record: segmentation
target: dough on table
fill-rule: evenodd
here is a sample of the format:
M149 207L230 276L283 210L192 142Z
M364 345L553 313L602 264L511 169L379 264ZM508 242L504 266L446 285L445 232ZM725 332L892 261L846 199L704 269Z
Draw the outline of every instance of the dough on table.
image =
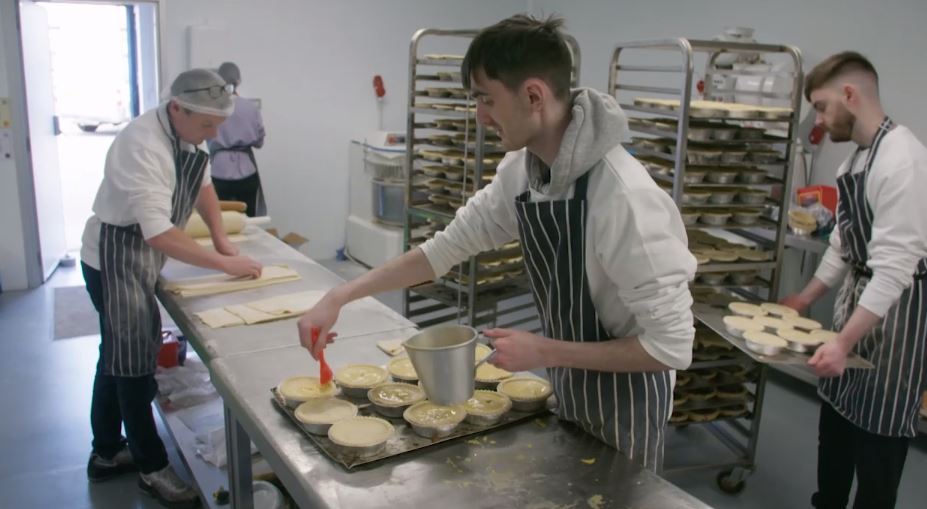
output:
M222 274L166 282L164 289L180 296L187 297L211 295L231 292L261 287L269 285L297 280L301 278L298 273L286 266L280 265L272 265L263 268L261 276L257 279L245 278Z
M200 245L204 247L209 247L213 245L212 237L206 236L207 237L194 238L195 242ZM242 242L248 239L247 235L242 234L231 234L227 236L230 242L237 243Z
M236 211L222 211L222 222L226 234L235 234L241 232L246 227L246 215ZM209 230L203 218L196 212L193 212L184 229L185 233L194 238L206 237L210 236Z
M319 291L310 291L290 294L254 301L249 303L225 306L195 313L206 325L212 328L217 328L242 325L250 325L284 319L300 315L312 307L321 299L325 292Z

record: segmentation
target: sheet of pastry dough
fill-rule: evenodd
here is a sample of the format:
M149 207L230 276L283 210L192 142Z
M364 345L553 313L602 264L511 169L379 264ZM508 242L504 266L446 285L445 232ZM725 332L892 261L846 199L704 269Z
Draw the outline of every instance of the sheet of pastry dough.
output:
M212 309L195 314L208 326L212 328L218 328L232 326L257 324L299 316L317 303L324 295L325 291L310 291L284 295L255 301L248 303Z
M404 352L404 348L402 344L406 339L392 339L390 340L382 340L377 342L377 346L388 355L393 356L399 355Z
M286 315L299 314L303 313L311 308L322 299L326 292L324 291L309 291L283 295L246 304L256 310L273 315Z
M221 211L223 227L227 234L232 234L241 232L246 226L246 215L236 211ZM209 230L205 222L199 214L194 212L191 216L186 225L184 231L193 238L206 237L210 236Z
M230 312L223 308L217 308L195 313L195 315L208 326L212 328L219 328L240 325L244 324L243 320L238 316Z
M286 317L282 315L273 315L254 309L247 304L241 305L233 305L227 306L223 309L228 312L238 316L243 323L249 325L271 321Z
M286 266L267 266L263 268L261 277L257 279L249 279L231 276L223 274L167 282L164 287L166 290L184 297L211 295L237 291L297 280L301 278L298 273Z
M232 234L227 236L229 240L234 243L242 242L248 239L247 235L241 234ZM211 237L194 238L194 240L200 245L206 247L212 246L213 244Z

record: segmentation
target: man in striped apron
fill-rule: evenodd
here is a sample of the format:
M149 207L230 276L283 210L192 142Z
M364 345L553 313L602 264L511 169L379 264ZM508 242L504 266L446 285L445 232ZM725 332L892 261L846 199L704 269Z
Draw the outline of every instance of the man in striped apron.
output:
M541 21L517 15L482 31L472 42L462 67L464 82L477 101L477 120L498 132L508 155L500 164L493 182L475 194L449 225L433 239L357 279L332 290L299 322L301 343L311 350L311 328L326 334L346 302L378 292L434 279L469 257L519 238L544 335L515 330L493 329L485 331L496 347L495 365L513 371L546 368L558 400L557 415L625 454L635 463L656 471L661 467L665 426L671 410L673 369L684 369L690 363L694 331L688 282L695 273L695 260L688 252L684 226L672 199L654 183L643 166L620 146L627 120L614 98L590 89L570 89L572 58L555 19ZM321 341L312 354L317 356L324 346Z
M178 477L169 464L165 448L158 435L150 405L158 389L154 377L161 340L161 322L155 292L158 276L167 256L196 265L240 276L259 276L262 266L250 258L241 256L223 231L217 197L209 181L207 152L197 148L231 112L233 106L223 79L212 71L197 69L180 74L171 86L171 100L135 119L116 137L107 154L104 177L93 206L94 215L86 222L81 257L86 287L99 314L101 330L100 354L94 382L91 411L93 450L87 468L89 481L98 482L138 468L140 488L170 507L195 507L199 501L196 492ZM182 231L195 206L209 226L216 251L199 246ZM120 434L124 426L126 439Z
M837 172L838 198L837 224L828 249L813 279L800 294L788 297L783 302L801 311L842 280L834 314L835 340L820 347L809 362L820 377L818 391L823 400L819 428L818 491L811 499L816 508L846 508L855 470L858 485L854 508L893 508L910 439L916 435L921 396L927 385L927 199L927 150L906 127L896 125L884 113L878 95L878 75L870 62L857 52L845 52L830 57L812 70L806 82L805 94L817 112L816 124L825 128L834 142L853 141L859 146ZM852 351L873 363L876 369L846 369L846 357Z

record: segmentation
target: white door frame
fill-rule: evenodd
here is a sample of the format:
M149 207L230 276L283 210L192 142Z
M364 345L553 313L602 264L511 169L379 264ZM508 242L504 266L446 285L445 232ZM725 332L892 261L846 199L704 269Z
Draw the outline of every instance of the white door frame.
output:
M19 0L0 0L0 32L7 67L11 108L12 125L19 127L13 129L13 149L22 224L23 244L27 285L30 289L40 286L44 281L39 234L39 230L33 174L33 167L28 145L29 126L26 103L26 89L22 42L20 31L20 15ZM162 90L163 73L162 42L164 31L162 20L164 6L162 0L42 0L66 3L84 3L121 5L132 4L150 4L156 7L156 18L157 27L156 38L158 77L157 89Z

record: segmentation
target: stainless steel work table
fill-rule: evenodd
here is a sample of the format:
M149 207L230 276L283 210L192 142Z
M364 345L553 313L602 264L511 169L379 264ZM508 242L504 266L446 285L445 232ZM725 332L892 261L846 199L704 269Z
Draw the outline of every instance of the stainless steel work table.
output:
M244 291L205 296L184 298L160 290L158 296L163 305L205 362L225 356L288 346L299 344L295 318L254 325L212 329L201 322L193 313L222 306L245 303L286 294L315 290L327 290L342 282L341 278L259 228L250 227L246 232L249 240L237 244L242 254L252 256L264 265L285 264L300 274L303 279ZM373 298L366 298L351 304L343 309L335 328L341 337L345 337L394 330L398 336L407 337L409 331L402 331L413 325L402 316ZM216 272L170 260L161 273L165 280L202 276Z
M266 233L253 228L248 230L249 240L239 244L241 251L267 264L284 263L301 273L303 280L246 291L205 297L186 298L160 293L160 300L210 369L213 381L225 405L232 507L246 509L252 508L250 445L253 441L300 507L385 507L389 506L512 507L599 506L603 507L704 508L708 506L650 472L633 466L620 453L551 415L485 433L479 440L463 439L412 452L349 471L328 459L272 403L270 389L287 376L318 374L318 366L297 343L295 319L245 327L210 329L193 316L195 311L300 291L328 289L342 281L337 276ZM325 353L334 370L347 363L385 364L389 357L375 346L377 341L407 336L413 332L413 324L376 301L343 312L335 329L341 336ZM163 273L169 279L208 273L181 263L170 262Z
M285 377L316 372L318 368L302 348L293 347L217 359L211 365L213 381L233 418L256 445L300 507L491 507L560 507L567 506L584 507L601 499L604 507L703 508L708 506L652 473L633 466L620 453L551 415L486 433L485 438L461 439L377 462L350 472L325 457L301 431L273 405L270 389ZM384 364L388 357L375 347L376 338L369 336L334 342L325 353L333 368L352 362Z

